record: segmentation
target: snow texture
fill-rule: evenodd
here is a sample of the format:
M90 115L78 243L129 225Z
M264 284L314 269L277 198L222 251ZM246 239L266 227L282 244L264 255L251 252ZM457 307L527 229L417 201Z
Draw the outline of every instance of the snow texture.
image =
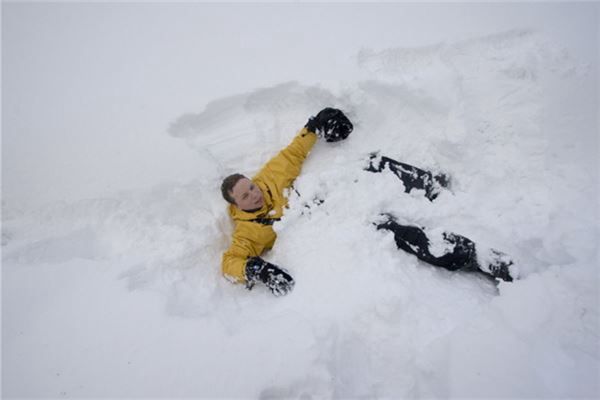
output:
M212 165L187 184L167 183L145 191L132 191L111 197L50 204L30 211L4 205L2 234L3 286L3 394L7 397L69 397L338 398L436 398L440 397L569 398L599 396L598 297L598 189L595 165L577 157L577 145L554 153L550 128L560 126L553 107L553 87L585 81L591 72L535 31L521 30L414 48L362 49L355 59L367 78L349 82L313 84L286 82L211 101L202 111L176 117L167 129L171 137L184 141ZM279 236L275 247L264 258L289 270L297 281L293 293L276 299L262 286L250 292L225 280L220 273L220 256L228 246L233 227L218 189L221 179L234 171L250 175L289 142L308 117L327 105L343 109L356 127L346 142L316 143L289 195L289 208L274 228ZM493 247L511 255L522 279L511 283L497 282L475 273L454 273L424 264L411 255L397 250L392 235L373 226L383 212L395 214L399 221L426 227L435 235L447 230L469 237L481 247ZM362 170L373 151L452 178L452 187L430 203L419 190L406 194L401 183L392 173L375 174ZM563 103L562 116L576 117L577 109Z

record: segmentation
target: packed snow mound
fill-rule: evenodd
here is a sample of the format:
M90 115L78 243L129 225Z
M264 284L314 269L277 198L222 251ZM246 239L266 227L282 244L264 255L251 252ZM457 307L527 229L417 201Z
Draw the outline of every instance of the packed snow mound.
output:
M118 364L100 375L81 375L88 363L103 363L103 346L85 347L84 357L64 364L59 353L49 351L27 327L27 316L11 307L4 317L9 330L5 350L5 384L10 394L56 396L67 385L71 395L238 397L250 398L449 397L592 397L598 394L597 372L599 367L597 265L599 233L594 219L580 210L595 210L597 186L585 164L556 167L549 150L553 137L541 128L548 117L546 92L556 81L585 79L585 69L531 31L513 31L466 41L411 49L363 50L356 56L368 79L336 84L308 85L292 81L213 101L202 112L182 115L167 128L171 136L187 141L201 156L214 160L212 170L199 171L198 179L185 185L164 185L147 192L49 206L32 213L5 212L2 244L9 304L26 297L16 289L31 284L28 274L32 267L59 270L57 280L76 273L78 261L84 265L78 289L100 296L97 282L111 287L111 307L123 302L134 314L105 315L94 307L100 321L109 321L102 332L125 350L132 339L140 351L124 350L106 365ZM289 142L308 118L327 106L341 108L356 126L348 140L333 144L317 142L289 196L289 210L274 227L279 236L275 248L263 257L289 270L297 281L292 294L276 299L262 286L249 292L224 280L220 273L221 254L228 247L232 226L218 188L222 178L235 171L250 175ZM400 221L467 236L481 246L497 248L511 255L522 279L512 283L498 283L477 274L448 272L419 262L415 257L397 250L391 234L376 230L374 224L383 212L394 214ZM449 176L453 185L432 203L416 190L406 194L400 181L391 173L374 174L363 170L372 151ZM44 331L50 340L69 341L59 322ZM35 305L61 322L63 299L53 308L42 303ZM157 299L149 309L131 300L150 293ZM86 307L66 313L72 317L90 311ZM59 381L47 371L64 370ZM149 381L142 376L163 376L166 380ZM578 113L565 103L564 113ZM123 337L118 318L128 330Z

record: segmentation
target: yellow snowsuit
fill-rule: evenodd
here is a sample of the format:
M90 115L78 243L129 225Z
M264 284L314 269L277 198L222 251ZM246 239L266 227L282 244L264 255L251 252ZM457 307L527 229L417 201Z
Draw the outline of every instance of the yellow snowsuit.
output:
M303 162L316 141L317 136L304 127L288 146L280 152L267 163L252 180L260 189L264 197L264 206L256 212L247 212L242 210L234 205L230 205L228 210L235 223L231 246L222 256L222 271L225 277L237 283L245 283L245 267L247 258L261 255L265 251L271 249L276 239L276 235L271 224L282 217L284 208L287 204L287 199L283 193L284 189L290 187L295 178L299 175Z

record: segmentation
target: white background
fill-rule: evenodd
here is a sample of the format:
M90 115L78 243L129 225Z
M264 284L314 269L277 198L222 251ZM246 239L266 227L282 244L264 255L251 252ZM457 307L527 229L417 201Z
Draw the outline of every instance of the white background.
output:
M200 175L207 162L165 133L169 123L185 112L199 112L212 99L289 81L313 84L355 80L359 75L356 58L360 50L433 45L514 29L533 29L542 32L558 44L564 45L579 62L589 64L591 72L586 87L577 94L585 120L572 128L571 140L583 141L591 159L597 154L598 64L598 4L543 3L461 4L362 3L307 4L97 3L58 3L36 4L3 2L2 37L2 155L3 199L5 206L20 207L54 201L95 197L120 190L152 186L163 181L187 181Z

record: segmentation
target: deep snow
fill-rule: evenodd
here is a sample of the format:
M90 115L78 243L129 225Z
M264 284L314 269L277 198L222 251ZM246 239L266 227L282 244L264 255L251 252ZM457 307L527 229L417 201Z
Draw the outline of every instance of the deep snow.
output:
M3 204L2 250L3 270L3 395L7 397L234 397L238 398L597 397L600 353L598 342L598 188L597 151L588 149L569 126L582 126L581 136L597 133L598 126L582 124L586 112L576 98L596 72L542 33L532 30L513 30L467 39L408 48L357 51L355 61L360 70L351 81L285 82L210 101L203 110L176 117L167 129L173 140L183 140L206 162L195 180L76 201L54 202L32 210ZM250 175L289 141L310 115L325 106L341 107L355 124L355 131L344 143L317 143L296 181L284 219L274 226L280 238L265 258L290 270L296 280L295 290L286 298L275 298L261 286L250 292L221 278L219 258L228 245L232 228L217 186L225 175L238 171ZM402 220L438 230L446 229L510 253L522 278L514 283L495 282L479 275L447 272L424 264L396 249L391 235L374 230L373 223L381 212L392 212ZM392 174L372 174L362 169L371 150L452 177L452 188L430 203L418 192L407 193Z

